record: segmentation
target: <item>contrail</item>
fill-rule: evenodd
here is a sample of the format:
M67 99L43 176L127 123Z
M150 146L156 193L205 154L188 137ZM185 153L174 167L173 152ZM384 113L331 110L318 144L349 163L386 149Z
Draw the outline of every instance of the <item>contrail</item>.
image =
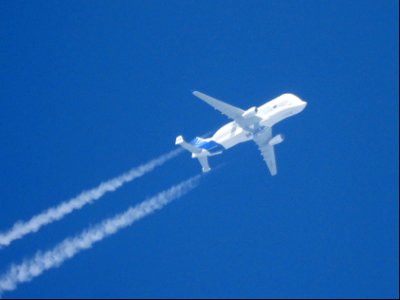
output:
M45 252L37 252L33 258L24 261L18 265L12 265L7 272L0 277L0 298L3 292L15 290L18 284L30 281L44 272L49 269L59 267L67 260L72 258L81 251L91 248L95 243L100 241L107 237L116 233L121 229L129 226L140 219L162 208L173 200L182 196L198 185L198 181L201 175L197 175L172 187L141 203L135 206L130 208L124 212L113 217L105 220L73 237L66 239L57 245L52 249Z
M92 202L101 198L105 194L116 190L124 184L144 175L157 167L162 165L169 160L182 152L182 149L178 149L170 152L148 162L132 169L121 175L105 182L92 189L83 192L77 196L66 201L65 201L57 206L48 209L26 221L17 221L10 230L3 233L0 232L0 249L9 245L15 240L20 239L24 236L31 233L37 232L41 227L61 219L66 215Z

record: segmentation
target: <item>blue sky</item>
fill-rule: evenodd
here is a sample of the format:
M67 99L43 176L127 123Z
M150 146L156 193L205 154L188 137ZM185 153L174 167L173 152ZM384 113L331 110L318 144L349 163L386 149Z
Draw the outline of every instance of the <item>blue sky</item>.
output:
M212 166L225 165L203 179L197 189L159 212L122 231L55 269L3 296L8 297L264 297L269 298L314 297L398 297L399 262L398 217L399 142L398 95L398 1L313 1L304 1L23 1L1 1L0 6L0 88L1 188L0 232L6 230L19 219L25 219L129 169L174 148L175 137L180 134L190 138L221 127L227 119L191 95L191 90L198 90L243 108L259 105L285 92L292 92L309 103L302 113L275 126L273 132L285 134L286 141L276 147L278 175L271 178L254 144L245 143L209 160ZM0 272L41 250L49 249L62 240L201 171L199 165L185 153L148 175L105 197L100 201L0 251Z

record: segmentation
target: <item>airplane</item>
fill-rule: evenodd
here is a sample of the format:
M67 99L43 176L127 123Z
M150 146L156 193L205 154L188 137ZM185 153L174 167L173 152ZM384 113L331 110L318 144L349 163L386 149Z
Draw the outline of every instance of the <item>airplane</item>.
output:
M221 154L224 150L228 149L238 144L252 140L255 142L272 176L277 175L277 169L274 150L274 146L282 142L284 138L282 134L272 136L272 126L285 119L301 112L306 107L307 103L294 94L286 93L258 107L254 106L246 110L241 109L204 94L198 91L194 91L193 95L199 98L229 118L233 120L216 131L212 137L208 138L197 137L190 142L186 142L181 135L176 138L175 144L178 145L192 153L192 158L197 158L201 164L203 173L211 170L208 161L208 157Z

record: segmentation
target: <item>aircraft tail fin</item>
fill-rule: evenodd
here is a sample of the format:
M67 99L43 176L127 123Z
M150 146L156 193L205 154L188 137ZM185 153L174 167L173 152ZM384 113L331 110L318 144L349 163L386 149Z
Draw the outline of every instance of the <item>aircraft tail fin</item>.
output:
M188 151L192 153L192 158L197 158L202 167L202 171L205 172L211 171L208 162L208 157L205 155L201 155L201 154L203 150L202 149L197 147L190 143L187 143L182 136L178 136L176 139L175 144L180 146Z
M186 142L183 137L184 136L178 136L176 139L175 144L178 145L192 153L197 154L202 152L202 149L198 148L191 144Z

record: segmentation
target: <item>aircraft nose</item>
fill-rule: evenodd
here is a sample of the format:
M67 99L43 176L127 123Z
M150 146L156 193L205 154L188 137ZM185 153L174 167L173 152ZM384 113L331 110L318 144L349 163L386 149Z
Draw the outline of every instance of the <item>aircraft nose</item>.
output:
M307 106L307 102L305 101L300 101L302 102L298 105L299 111L301 111Z

